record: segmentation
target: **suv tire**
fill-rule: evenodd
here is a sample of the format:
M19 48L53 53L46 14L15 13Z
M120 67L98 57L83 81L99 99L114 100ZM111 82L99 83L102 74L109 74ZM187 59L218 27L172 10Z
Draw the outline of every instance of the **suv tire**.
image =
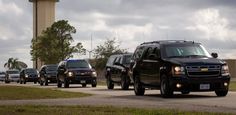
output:
M128 90L129 89L129 85L128 81L127 76L126 76L122 74L121 77L121 86L122 90Z
M48 81L46 77L45 80L45 86L48 86Z
M97 81L96 80L92 81L92 85L91 83L92 87L96 87L97 85Z
M140 81L139 76L136 76L134 80L134 91L136 96L143 96L145 92L145 87L144 89Z
M82 84L82 87L86 87L87 84Z
M165 98L172 97L173 95L173 91L170 86L168 78L164 75L161 77L161 87L160 88L161 96Z
M59 79L58 77L57 80L57 87L60 88L62 87L62 83ZM41 83L40 84L41 86Z
M110 89L114 89L114 84L111 79L111 76L109 75L108 74L106 82L107 84L107 88Z
M64 88L69 88L69 82L66 78L64 81Z
M220 91L215 91L216 95L219 97L223 97L227 95L228 91L229 90L218 90Z

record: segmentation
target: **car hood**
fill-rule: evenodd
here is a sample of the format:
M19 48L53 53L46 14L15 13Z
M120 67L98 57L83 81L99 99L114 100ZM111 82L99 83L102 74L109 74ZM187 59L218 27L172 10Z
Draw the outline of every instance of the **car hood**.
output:
M172 63L174 63L180 65L221 65L227 63L224 61L219 59L213 58L203 57L205 58L172 58L166 59Z

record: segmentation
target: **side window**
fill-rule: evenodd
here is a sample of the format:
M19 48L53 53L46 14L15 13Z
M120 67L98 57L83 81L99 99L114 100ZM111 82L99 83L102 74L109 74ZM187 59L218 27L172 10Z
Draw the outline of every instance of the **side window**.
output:
M111 65L115 65L114 64L118 59L118 57L115 57L114 60L113 60Z
M157 47L155 47L153 51L153 55L154 54L158 57L160 57L160 49Z
M144 54L143 59L149 59L149 57L153 52L153 48L152 47L148 47Z
M137 48L133 56L134 61L135 60L140 59L144 50L144 47L141 47Z

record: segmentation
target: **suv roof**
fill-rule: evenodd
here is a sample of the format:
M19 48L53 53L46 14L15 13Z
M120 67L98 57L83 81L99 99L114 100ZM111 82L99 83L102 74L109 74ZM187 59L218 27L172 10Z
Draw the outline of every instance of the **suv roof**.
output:
M156 44L174 44L172 43L179 44L200 44L198 43L193 41L179 40L159 40L159 41L145 42L139 45L143 45Z

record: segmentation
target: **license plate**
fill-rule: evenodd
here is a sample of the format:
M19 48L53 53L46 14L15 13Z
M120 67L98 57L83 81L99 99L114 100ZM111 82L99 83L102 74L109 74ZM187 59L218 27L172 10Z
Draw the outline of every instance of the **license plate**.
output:
M81 83L86 83L86 81L82 80Z
M200 84L200 90L206 90L210 89L210 84Z

